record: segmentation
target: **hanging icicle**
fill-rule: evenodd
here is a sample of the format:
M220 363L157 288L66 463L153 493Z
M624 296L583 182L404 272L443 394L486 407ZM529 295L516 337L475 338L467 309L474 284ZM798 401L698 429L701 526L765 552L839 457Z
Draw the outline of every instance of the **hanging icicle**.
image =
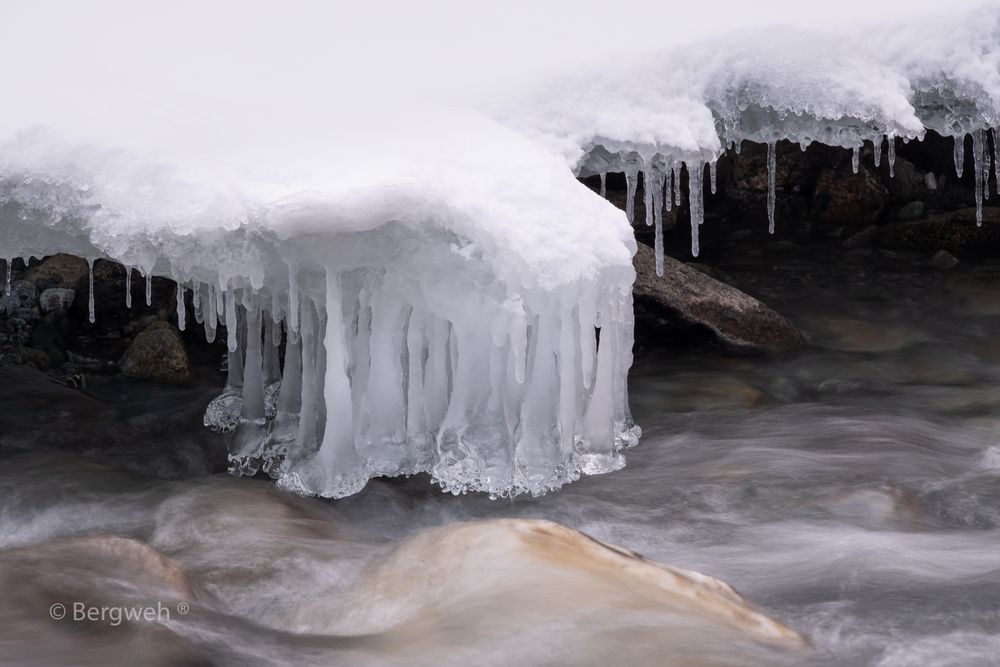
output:
M125 301L127 309L131 309L132 307L131 281L132 273L132 269L129 267L125 267Z
M87 259L88 267L89 285L88 305L89 321L92 325L96 321L95 312L94 281L94 259Z
M626 206L626 212L627 218L630 224L634 222L634 215L635 199L637 188L638 174L642 166L642 159L637 153L633 152L623 159L627 187Z
M717 160L713 160L709 162L710 182L710 188L711 194L715 195L717 191Z
M882 150L883 137L882 135L878 135L877 139L873 139L873 155L874 165L877 170L880 167Z
M774 218L776 199L776 144L770 141L767 145L768 150L767 157L767 172L768 180L767 209L769 225L769 233L774 235L775 229L775 223Z
M5 260L6 266L6 272L5 287L4 294L9 296L11 292L12 276L12 267L13 259L9 258Z
M696 163L694 168L688 167L689 203L691 234L691 250L694 257L698 256L700 252L699 228L703 222L704 213L703 180L704 164Z
M147 273L146 275L145 298L147 307L152 305L152 277L151 273Z
M984 191L983 172L983 159L984 155L983 138L983 130L977 130L972 133L972 137L974 168L974 175L976 210L976 222L977 226L982 226L982 212Z
M607 194L606 183L607 173L602 171L600 174L600 197L607 199Z
M954 136L954 160L956 173L959 178L963 177L964 165L964 147L965 135L963 134Z
M896 152L895 137L892 135L887 135L887 153L889 172L890 178L894 178L894 167Z
M183 284L177 281L176 298L176 311L177 315L178 329L183 332L186 326L186 317L185 290Z
M860 146L855 146L852 150L852 170L854 174L858 174L860 165Z

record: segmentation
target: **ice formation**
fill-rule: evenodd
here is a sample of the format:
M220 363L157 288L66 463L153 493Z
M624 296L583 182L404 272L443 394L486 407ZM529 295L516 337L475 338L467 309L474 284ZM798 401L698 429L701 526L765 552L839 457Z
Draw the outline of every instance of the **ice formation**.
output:
M354 494L373 476L428 472L448 491L478 490L498 496L549 491L584 474L616 470L623 465L622 449L638 438L627 408L626 377L631 361L634 240L621 212L581 186L561 161L494 121L468 110L411 111L380 124L377 136L359 135L357 129L297 149L293 160L280 153L285 142L251 156L252 171L224 161L186 161L167 150L142 154L64 138L53 132L13 133L0 146L1 255L24 257L69 252L89 259L113 258L147 277L164 274L177 281L179 328L199 322L210 341L225 324L229 354L226 390L206 411L206 425L233 432L230 456L233 471L249 474L263 469L292 491L329 496Z
M956 173L961 176L965 166L965 137L971 136L978 216L987 193L991 162L987 136L1000 122L1000 7L986 7L932 19L901 19L886 25L859 29L851 33L786 27L737 33L725 37L604 64L599 71L583 70L555 84L549 83L495 112L509 124L556 152L580 176L624 171L630 186L626 205L632 210L635 185L642 173L668 169L677 188L682 164L689 177L689 206L693 256L699 254L698 230L703 222L703 166L709 164L714 180L715 164L729 146L738 156L743 140L767 144L768 191L766 204L770 231L775 231L776 142L783 139L805 148L812 141L851 149L856 172L866 142L877 167L885 151L890 173L894 171L896 142L922 138L928 128L954 140ZM651 219L661 219L671 200L667 197L643 195L657 207Z
M153 274L177 280L177 326L201 326L210 342L224 325L228 356L226 389L206 410L206 425L232 433L231 469L245 475L263 470L294 491L338 497L355 492L372 476L428 472L448 491L480 490L496 496L549 491L583 474L616 470L639 433L628 415L626 380L631 358L632 223L640 186L662 276L665 215L688 204L692 254L698 256L706 187L716 192L716 163L727 147L737 156L744 140L767 144L767 211L770 231L775 225L777 141L824 143L851 149L856 171L870 143L872 160L893 170L897 141L920 139L928 128L955 139L955 171L966 170L965 137L970 134L978 206L989 193L991 128L1000 124L1000 8L843 34L789 28L750 32L613 62L511 97L506 105L465 100L481 111L416 107L386 95L382 104L356 101L392 85L379 79L355 96L316 96L317 88L340 90L324 73L236 68L232 89L216 92L217 79L199 97L188 94L210 62L154 59L159 73L137 68L95 80L68 71L60 58L23 63L16 20L1 42L0 74L18 101L0 109L0 257L74 253L93 261L111 257L144 278L148 305ZM608 172L624 172L627 185L626 216L578 184L573 176L599 175L603 196ZM90 54L91 32L74 27L47 41L73 54L71 38L87 40L80 57ZM36 19L48 37L50 21L43 11ZM311 51L295 67L317 59Z

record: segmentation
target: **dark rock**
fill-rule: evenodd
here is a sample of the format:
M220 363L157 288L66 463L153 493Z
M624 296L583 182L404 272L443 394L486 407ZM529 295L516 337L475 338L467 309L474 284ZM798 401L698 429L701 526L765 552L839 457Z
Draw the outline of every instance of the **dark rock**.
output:
M51 366L51 361L48 355L43 351L21 346L17 351L18 355L22 358L23 363L32 364L37 368L44 370Z
M47 313L56 310L61 310L68 311L75 298L75 290L67 288L49 288L42 292L39 298L39 305L43 313Z
M815 218L821 222L831 224L842 224L855 226L870 225L877 222L882 211L889 199L889 194L876 174L863 162L858 174L853 173L849 160L843 160L838 164L822 171L817 180L813 197Z
M26 280L18 280L11 283L11 293L19 299L22 308L32 308L37 305L38 297L38 293L34 283Z
M974 255L984 255L1000 250L1000 209L986 207L983 212L983 225L978 228L975 222L975 208L967 208L948 213L933 215L922 221L884 225L879 230L877 237L878 244L887 247L916 250L928 253L934 253L942 249L959 256Z
M65 363L66 358L64 354L68 337L68 321L65 311L56 310L47 314L32 330L30 338L31 347L42 351L47 355L54 366L60 366Z
M953 255L945 250L940 250L933 255L930 261L931 265L941 269L951 269L959 264L959 260Z
M58 254L47 258L40 264L28 270L25 278L37 285L41 284L42 290L51 287L74 288L81 278L87 277L88 271L88 264L84 259L66 254Z
M869 225L868 227L848 238L842 244L845 249L867 248L873 245L878 231L878 227L874 225Z
M897 218L902 221L908 221L922 219L926 214L926 207L923 201L911 201L901 207L897 215Z
M776 352L792 348L803 343L802 335L792 323L761 302L734 288L669 257L665 258L665 274L662 278L655 275L655 257L652 249L640 243L634 262L637 274L633 292L636 312L637 335L662 340L669 337L694 338L714 340L729 352L745 354Z
M131 377L171 382L184 382L190 379L192 370L181 334L173 327L163 321L162 326L157 324L143 331L137 335L119 363L119 367L124 374Z

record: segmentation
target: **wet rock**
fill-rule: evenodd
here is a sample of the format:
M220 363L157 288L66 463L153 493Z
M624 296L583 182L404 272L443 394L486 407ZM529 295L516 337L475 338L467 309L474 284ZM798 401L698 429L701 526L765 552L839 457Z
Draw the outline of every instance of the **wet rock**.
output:
M947 251L942 249L935 253L930 260L931 265L937 268L947 270L953 268L959 264L959 260Z
M84 259L66 254L57 254L47 258L40 264L28 270L24 278L34 283L42 290L52 287L69 288L74 288L80 279L88 275L88 264Z
M849 318L823 318L817 322L822 330L820 335L821 341L833 349L854 352L887 352L901 349L919 341L919 337L910 333L903 329Z
M47 355L54 366L60 366L66 361L65 352L69 326L65 311L60 309L48 313L34 328L31 333L30 340L31 347L41 351Z
M37 368L43 370L50 368L51 364L50 357L43 351L23 346L18 348L17 353L22 358L22 362L32 364Z
M12 281L11 288L11 293L18 298L22 308L34 308L38 302L38 292L33 282L25 280Z
M74 300L75 296L75 290L67 288L49 288L42 292L39 298L39 304L43 313L48 313L55 310L61 310L68 311Z
M877 222L882 211L889 199L889 194L878 177L868 166L863 163L857 175L853 173L849 160L845 160L833 167L823 170L818 177L813 195L814 215L818 221L829 224L841 224L855 226L870 225Z
M762 353L782 351L798 346L803 342L801 334L791 322L761 302L737 289L689 267L670 257L665 258L665 274L662 278L655 275L655 258L653 250L640 243L634 261L637 274L634 290L637 334L659 341L677 339L714 340L726 350L735 353Z
M183 382L191 379L191 367L184 344L179 332L175 328L164 322L162 326L152 326L137 335L119 363L119 368L125 375L136 378L172 382Z
M923 218L926 214L926 207L923 201L911 201L900 208L896 218L902 221L910 221Z
M873 245L878 231L878 227L874 225L869 225L868 227L846 239L843 243L843 247L847 249L867 248Z
M965 208L948 213L933 215L921 221L891 224L880 227L877 238L878 245L886 247L908 249L932 253L942 249L959 256L974 255L983 255L1000 250L1000 208L985 208L983 212L983 224L977 228L974 208Z

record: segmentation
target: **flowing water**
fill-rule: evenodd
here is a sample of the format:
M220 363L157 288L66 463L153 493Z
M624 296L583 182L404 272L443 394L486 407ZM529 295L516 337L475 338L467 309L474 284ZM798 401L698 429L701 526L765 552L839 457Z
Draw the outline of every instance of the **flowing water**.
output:
M731 359L700 351L638 350L631 383L633 411L645 434L621 472L582 480L553 495L492 502L482 496L445 496L421 478L372 481L361 495L334 502L286 497L265 481L195 475L204 465L191 453L167 481L162 451L145 470L135 451L159 452L156 438L124 448L126 469L65 452L4 450L0 479L0 660L5 664L664 665L1000 665L1000 390L1000 266L982 265L941 273L909 258L773 244L763 253L744 249L718 261L737 283L793 318L812 342L804 351L777 359ZM547 519L676 567L698 571L727 582L764 613L799 632L808 642L761 640L760 624L740 612L733 622L728 601L665 604L657 568L544 523L456 523L499 518ZM171 618L147 622L53 620L50 606L82 601L89 607L166 604ZM106 422L70 415L97 440ZM19 410L16 396L7 396L5 410ZM34 405L23 419L46 419Z

